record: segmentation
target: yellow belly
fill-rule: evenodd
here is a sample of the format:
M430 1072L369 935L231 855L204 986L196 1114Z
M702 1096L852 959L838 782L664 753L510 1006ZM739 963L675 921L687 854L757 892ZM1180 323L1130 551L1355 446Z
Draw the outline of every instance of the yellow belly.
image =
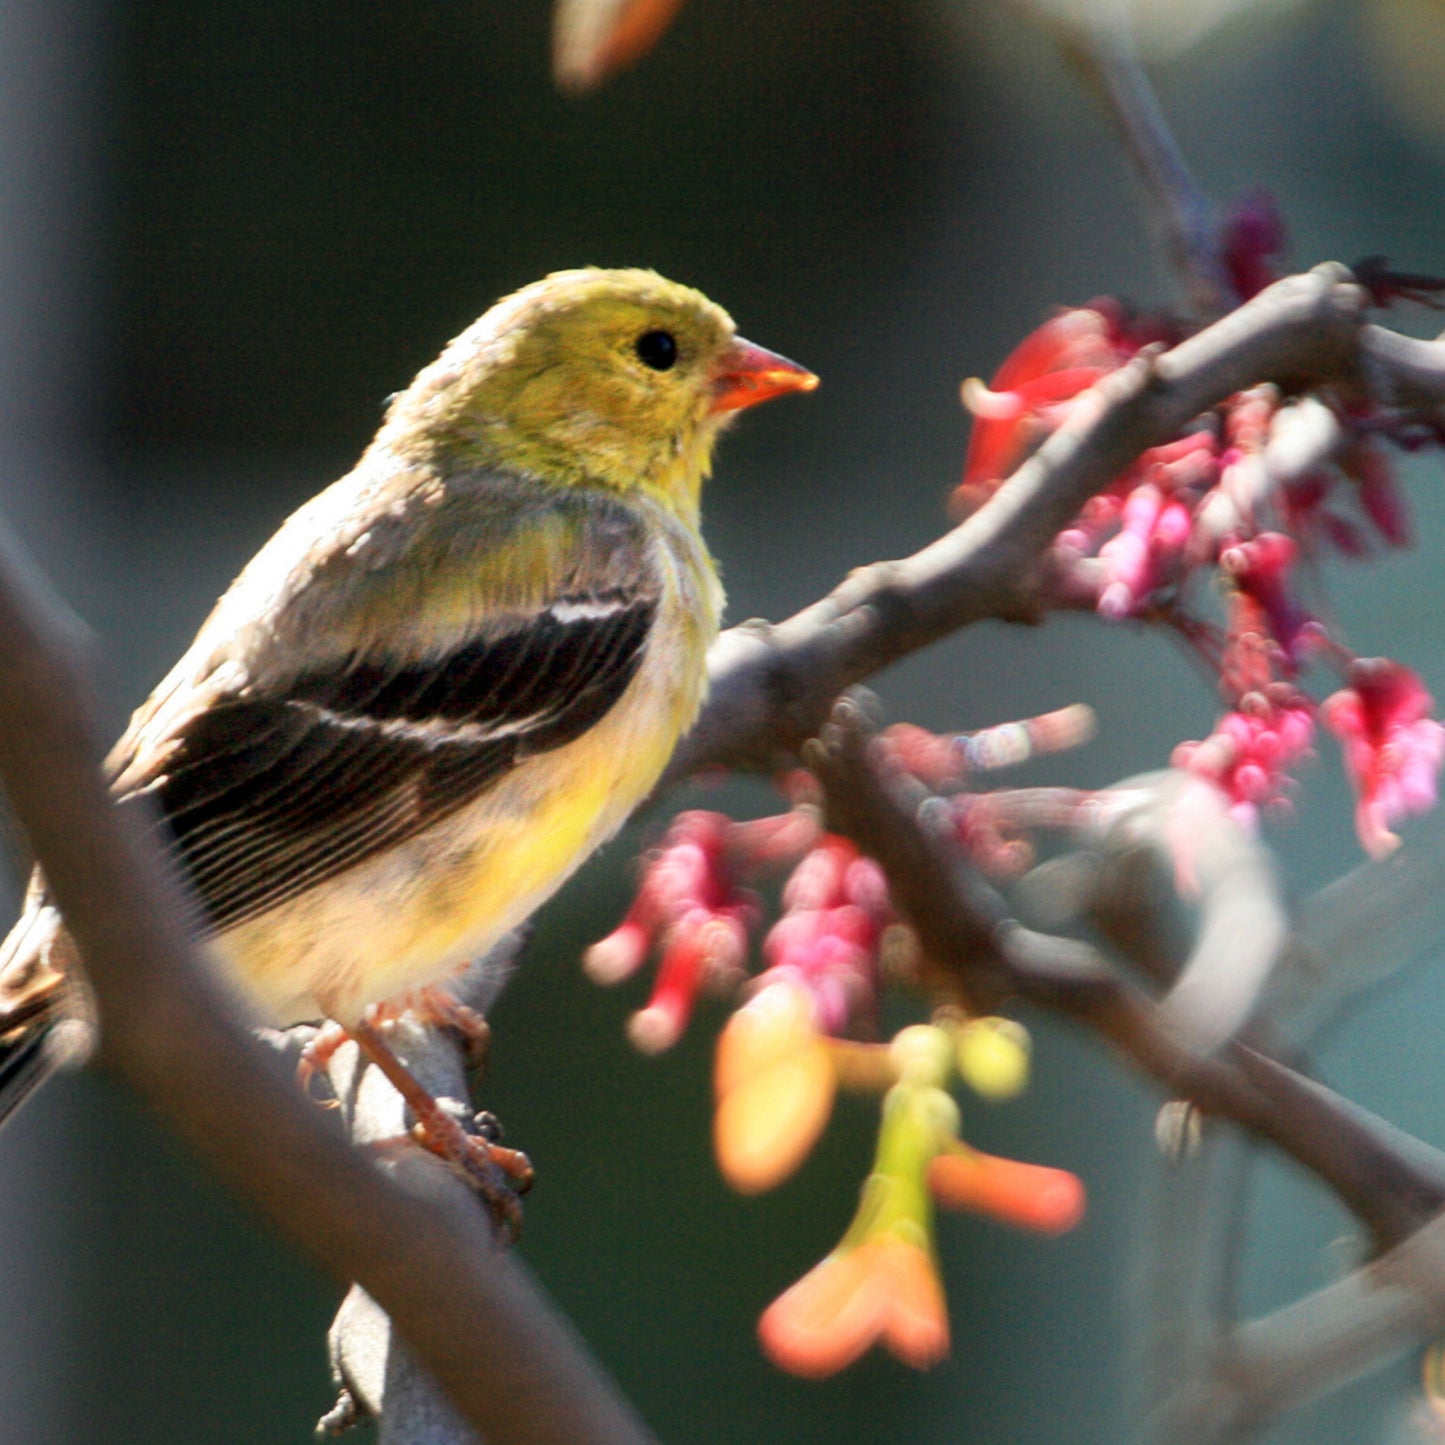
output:
M710 560L695 533L651 501L639 499L657 539L653 558L663 581L661 606L641 666L622 698L597 724L575 742L525 760L470 804L424 833L215 938L216 952L265 1013L280 1024L328 1015L344 1024L356 1021L368 1006L445 978L480 955L532 914L598 845L610 838L654 786L681 735L695 717L705 689L707 650L717 631L723 596Z
M214 942L220 957L268 1016L281 1024L325 1016L353 1022L369 1005L450 976L531 915L597 846L613 834L655 783L702 694L700 658L691 680L668 675L663 666L646 666L614 711L581 740L526 761L476 802L399 848L373 859L270 912L224 932Z

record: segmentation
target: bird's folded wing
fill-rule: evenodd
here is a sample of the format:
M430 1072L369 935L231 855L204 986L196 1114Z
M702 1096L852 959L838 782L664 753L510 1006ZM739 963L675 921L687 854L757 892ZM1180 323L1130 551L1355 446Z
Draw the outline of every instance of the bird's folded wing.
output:
M559 540L566 553L537 575L551 578L530 607L517 607L515 593L495 616L480 610L462 637L451 637L443 651L399 656L373 644L360 656L324 643L285 678L219 691L198 709L165 709L178 722L162 736L146 736L145 725L115 760L119 795L145 794L160 806L211 929L221 930L261 914L427 829L480 795L526 759L576 740L618 702L638 670L658 612L659 585L642 536L631 536L612 519L602 549L588 545L588 529L542 527L539 535ZM451 556L439 565L484 570L489 558ZM618 544L636 551L620 558Z

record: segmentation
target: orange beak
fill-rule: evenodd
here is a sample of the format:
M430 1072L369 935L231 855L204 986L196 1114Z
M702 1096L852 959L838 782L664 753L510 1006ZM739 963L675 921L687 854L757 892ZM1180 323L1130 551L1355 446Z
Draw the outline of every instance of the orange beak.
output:
M720 357L713 378L712 412L725 412L743 409L776 396L795 391L812 391L820 382L815 374L778 354L739 338L734 339Z

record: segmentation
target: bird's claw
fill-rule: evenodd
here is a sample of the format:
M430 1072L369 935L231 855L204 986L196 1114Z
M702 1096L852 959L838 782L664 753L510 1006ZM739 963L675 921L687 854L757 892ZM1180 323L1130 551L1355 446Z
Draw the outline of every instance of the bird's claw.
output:
M306 1095L325 1107L336 1108L340 1102L335 1098L317 1094L314 1085L316 1079L325 1075L335 1055L352 1037L340 1024L327 1020L312 1036L301 1050L296 1067L297 1080Z
M416 1142L451 1166L485 1201L495 1222L513 1242L520 1234L522 1215L520 1196L530 1188L534 1180L534 1170L526 1154L464 1131L459 1123L439 1108L436 1115L426 1121L420 1120L413 1125L411 1135Z

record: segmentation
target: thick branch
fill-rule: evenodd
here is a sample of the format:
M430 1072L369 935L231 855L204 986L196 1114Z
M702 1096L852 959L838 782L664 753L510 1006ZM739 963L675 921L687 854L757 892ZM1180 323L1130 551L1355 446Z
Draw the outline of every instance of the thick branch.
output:
M356 1280L384 1307L466 1416L495 1445L642 1444L651 1438L514 1257L497 1248L484 1213L469 1201L460 1210L393 1183L342 1141L276 1060L248 1034L242 1014L183 931L179 883L136 808L115 808L102 781L99 746L82 702L87 690L77 627L47 592L8 536L0 531L0 777L86 961L102 1020L103 1056L164 1114L237 1192L250 1199L277 1229L344 1282Z
M1186 1440L1202 1445L1247 1438L1281 1414L1374 1368L1391 1356L1445 1329L1445 1218L1425 1226L1389 1252L1334 1283L1263 1318L1238 1327L1222 1341L1211 1371L1170 1405L1161 1439Z
M924 646L981 619L1037 620L1048 547L1090 496L1102 490L1144 450L1170 439L1201 414L1247 386L1271 380L1290 392L1328 381L1353 381L1366 296L1344 268L1330 264L1280 282L1168 352L1142 355L1101 382L1064 424L965 522L910 558L860 567L824 598L779 624L748 622L723 634L710 656L711 695L699 721L674 758L664 786L709 763L769 771L817 731L838 693Z

